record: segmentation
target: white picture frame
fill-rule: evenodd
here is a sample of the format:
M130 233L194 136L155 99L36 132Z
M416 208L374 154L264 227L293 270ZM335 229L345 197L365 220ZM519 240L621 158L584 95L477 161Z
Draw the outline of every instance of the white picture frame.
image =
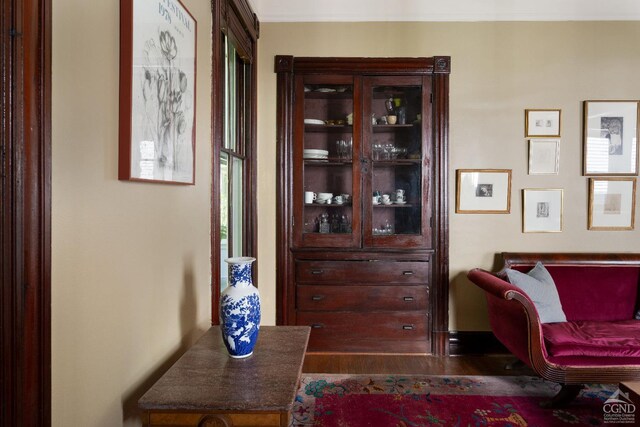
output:
M589 183L589 203L588 230L606 230L610 231L621 230L634 230L635 206L636 178L590 178Z
M533 188L528 189L523 189L523 233L554 233L561 232L563 227L563 189Z
M638 175L638 116L639 112L638 101L584 101L584 111L583 172L585 176L602 175L633 176Z
M525 109L525 137L555 137L559 138L561 135L561 109Z
M456 213L465 214L506 214L510 213L511 194L511 170L503 169L459 169L457 173Z
M531 139L529 142L529 158L528 171L529 175L557 175L559 171L560 145L560 139Z

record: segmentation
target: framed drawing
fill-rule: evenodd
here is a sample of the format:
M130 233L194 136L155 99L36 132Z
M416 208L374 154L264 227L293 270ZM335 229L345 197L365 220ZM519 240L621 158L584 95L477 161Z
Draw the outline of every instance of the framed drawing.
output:
M531 139L529 142L529 167L528 171L529 175L543 175L558 174L559 170L560 140L558 139Z
M194 184L195 174L196 43L197 22L179 0L164 0L157 2L142 0L120 0L120 92L119 133L119 180L183 184Z
M561 109L525 109L525 137L560 137L561 127Z
M585 175L638 175L638 101L584 101L584 148L583 171Z
M544 233L561 232L563 223L563 189L523 189L523 233Z
M589 187L589 197L588 230L634 230L635 204L636 178L590 178Z
M492 169L459 169L457 173L456 213L505 214L510 213L511 175L512 170Z

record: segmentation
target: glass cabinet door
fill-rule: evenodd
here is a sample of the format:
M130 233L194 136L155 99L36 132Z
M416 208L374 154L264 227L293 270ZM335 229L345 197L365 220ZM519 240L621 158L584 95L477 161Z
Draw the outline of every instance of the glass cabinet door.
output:
M294 233L297 246L322 247L359 247L361 237L360 184L359 161L360 133L359 126L354 126L362 115L356 108L361 103L356 101L359 91L352 76L297 76L296 81L296 94L294 120Z
M371 77L364 80L363 133L363 153L366 166L363 195L365 247L428 247L431 238L430 219L431 203L429 194L430 172L428 167L431 159L431 130L428 119L431 111L429 77Z

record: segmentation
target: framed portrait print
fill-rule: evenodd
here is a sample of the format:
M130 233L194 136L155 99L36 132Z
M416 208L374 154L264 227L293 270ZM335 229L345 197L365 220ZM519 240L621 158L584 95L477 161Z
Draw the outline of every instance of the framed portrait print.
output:
M510 213L511 189L511 170L495 169L459 169L457 173L456 213L469 214L477 213L482 214L506 214Z
M590 178L589 187L589 203L588 226L589 230L634 230L635 204L636 178Z
M523 189L523 233L544 233L561 232L563 223L563 189Z
M583 165L584 175L638 175L638 101L584 101L584 154Z
M561 127L561 109L525 109L525 137L560 137Z
M528 171L529 175L549 175L558 174L559 170L560 140L558 139L531 139L529 142L529 166Z
M194 184L195 174L196 45L197 22L179 0L165 0L154 2L143 0L120 0L120 101L119 124L119 180L181 184Z

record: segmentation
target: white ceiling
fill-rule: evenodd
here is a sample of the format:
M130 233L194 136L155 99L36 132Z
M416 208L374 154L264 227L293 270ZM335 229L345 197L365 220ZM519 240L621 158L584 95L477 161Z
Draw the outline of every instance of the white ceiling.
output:
M640 20L640 0L249 0L260 21L265 22L315 22L344 21L350 22L363 21L579 21Z

